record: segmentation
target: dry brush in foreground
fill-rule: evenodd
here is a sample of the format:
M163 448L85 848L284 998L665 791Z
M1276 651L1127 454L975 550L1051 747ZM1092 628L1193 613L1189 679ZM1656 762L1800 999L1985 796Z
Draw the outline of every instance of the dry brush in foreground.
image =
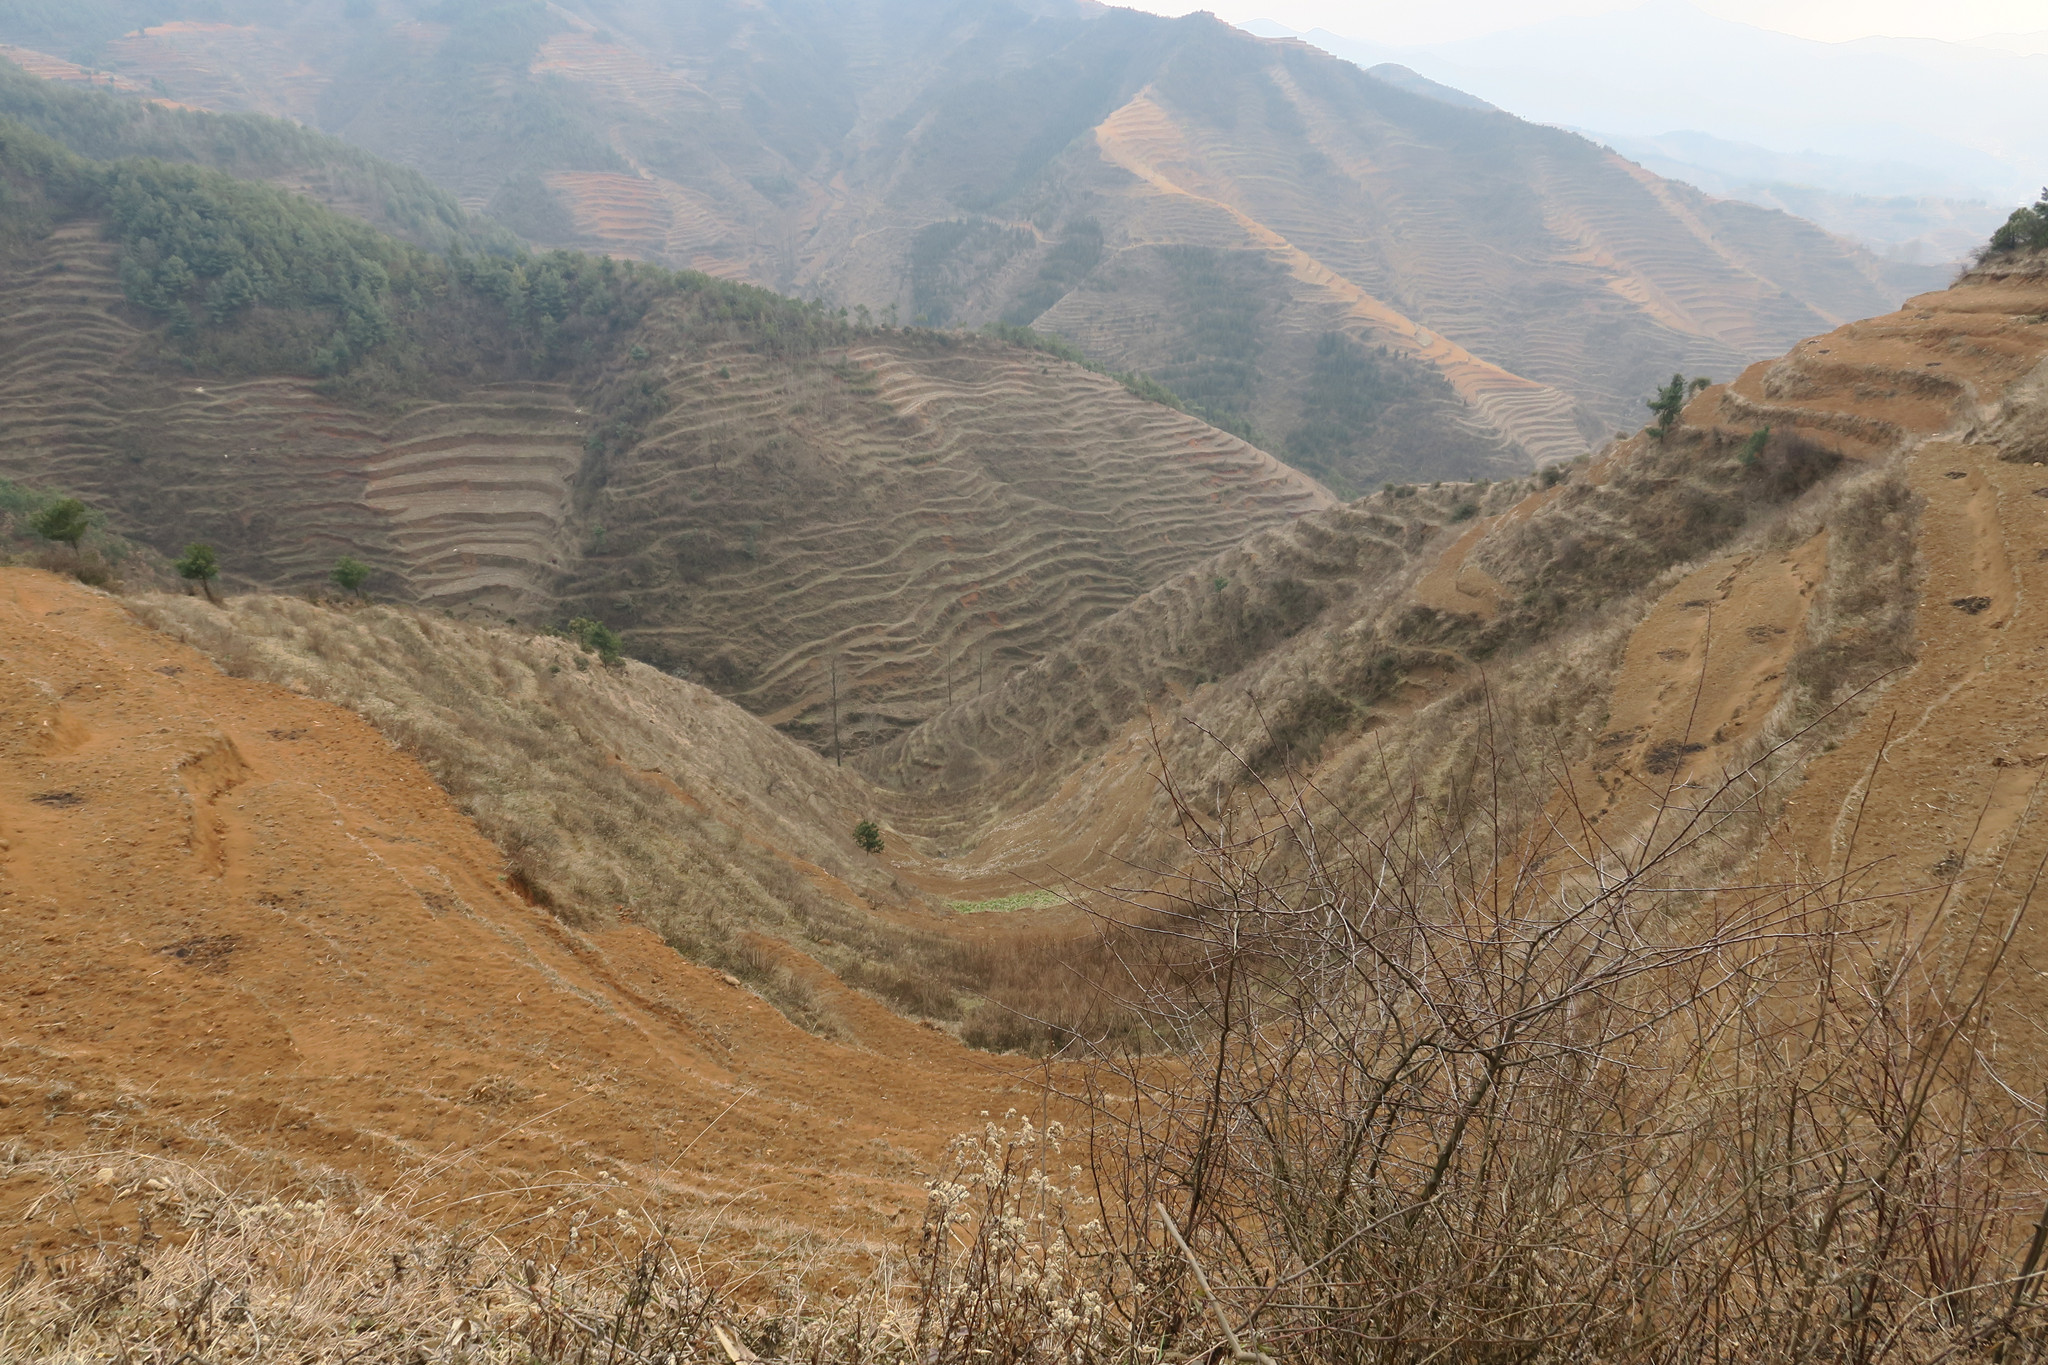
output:
M1861 866L1799 878L1752 858L1748 878L1701 886L1688 872L1716 863L1793 740L1715 786L1666 790L1656 828L1627 847L1609 845L1561 786L1546 818L1500 838L1417 794L1365 829L1323 817L1313 788L1281 787L1213 824L1182 803L1195 855L1151 931L1119 940L1131 966L1119 1009L1143 1018L1078 1066L1083 1150L1062 1154L1058 1127L1009 1118L959 1142L934 1181L921 1238L856 1282L820 1261L740 1266L639 1223L610 1190L563 1197L545 1228L466 1230L391 1202L348 1211L185 1193L137 1237L66 1268L22 1267L0 1299L0 1348L52 1360L809 1361L1021 1362L1293 1359L1353 1362L2029 1361L2045 1353L2042 1107L1997 1072L1992 1033L2008 951L2041 869L2008 867L1889 899L1864 895ZM129 1158L95 1179L175 1182Z

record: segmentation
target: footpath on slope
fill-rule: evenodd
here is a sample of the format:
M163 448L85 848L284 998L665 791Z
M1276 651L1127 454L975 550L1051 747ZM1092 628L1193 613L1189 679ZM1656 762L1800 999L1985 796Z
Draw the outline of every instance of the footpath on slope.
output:
M1910 565L1898 591L1918 598L1908 664L1878 677L1852 723L1798 769L1773 779L1784 803L1757 834L1755 876L1758 882L1838 879L1869 925L1928 930L1947 961L1985 963L2017 907L2032 900L2013 937L2005 995L2007 1044L2038 1057L2040 1020L2048 1016L2048 908L2036 886L2048 859L2041 776L2048 768L2048 622L2038 603L2048 587L2048 267L2037 260L1982 268L1946 291L1916 297L1896 313L1843 326L1698 397L1685 413L1687 427L1744 431L1767 424L1841 449L1856 470L1895 463L1909 493ZM1636 628L1614 681L1607 729L1573 783L1605 840L1634 849L1664 800L1682 808L1709 797L1779 704L1815 619L1808 614L1824 584L1842 596L1887 590L1830 564L1840 527L1828 520L1800 544L1762 553L1745 548L1711 558L1674 584Z
M952 1134L1024 1100L1026 1063L976 1054L849 992L864 1047L844 1047L801 1032L764 1001L680 957L638 926L576 933L523 901L504 884L501 857L418 765L354 714L276 687L225 677L203 656L138 623L115 599L36 570L0 569L0 998L0 1153L143 1151L181 1156L312 1197L359 1198L405 1184L486 1226L528 1215L573 1188L614 1183L639 1216L770 1241L804 1232L896 1242L923 1212L922 1169ZM44 1208L13 1250L26 1255L134 1219L110 1190ZM14 1223L46 1188L0 1160L0 1208Z

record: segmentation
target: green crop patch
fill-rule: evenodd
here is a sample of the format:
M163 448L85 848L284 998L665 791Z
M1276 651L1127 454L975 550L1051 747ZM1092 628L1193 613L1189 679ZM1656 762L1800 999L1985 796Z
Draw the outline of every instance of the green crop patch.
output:
M956 911L964 914L997 913L1052 908L1069 903L1069 897L1058 892L1036 890L980 901L954 901L951 907Z

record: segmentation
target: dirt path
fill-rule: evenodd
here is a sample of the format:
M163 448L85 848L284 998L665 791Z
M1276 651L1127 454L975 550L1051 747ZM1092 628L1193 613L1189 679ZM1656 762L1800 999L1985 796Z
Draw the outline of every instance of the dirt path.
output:
M1925 572L1918 623L1918 662L1889 689L1856 732L1813 761L1774 841L1825 873L1864 868L1855 885L1866 896L1916 893L1889 904L1901 915L1947 903L1957 933L1984 907L2010 908L2048 845L2037 789L2048 755L2048 620L2041 604L2048 587L2048 496L2048 469L2000 460L1998 446L1932 442L1919 449L1909 464L1910 485L1925 501L1916 548ZM2048 964L2048 931L2034 929L2021 940L2024 978Z
M1946 292L1918 297L1898 313L1845 326L1700 397L1686 421L1742 428L1766 422L1808 433L1858 459L1898 459L1918 504L1912 564L1921 572L1912 663L1889 679L1861 717L1788 779L1797 783L1757 845L1755 876L1761 881L1852 876L1847 886L1867 924L1930 926L1952 959L1988 951L1980 925L2003 926L2048 856L2041 775L2048 767L2048 470L2017 409L2038 412L2048 345L2048 275L1973 278ZM1828 531L1785 553L1719 556L1669 590L1635 631L1613 686L1611 718L1593 761L1574 777L1579 796L1609 843L1638 841L1661 800L1683 809L1714 787L1739 741L1771 710L1809 622L1808 608L1828 570ZM2048 1005L2048 904L2038 904L2019 935L2006 1035L2023 1032L2037 1057L2039 1021Z
M29 1147L131 1148L199 1156L339 1194L382 1189L427 1167L443 1194L510 1191L473 1206L481 1217L547 1202L556 1183L620 1178L663 1216L773 1238L796 1228L886 1239L922 1209L919 1163L984 1111L1020 1101L1015 1065L969 1052L849 991L835 1006L853 1015L862 1050L805 1035L759 998L682 959L640 928L572 933L507 890L500 856L419 767L357 716L281 689L224 677L202 656L140 625L115 600L38 572L0 570L0 915L8 923L0 963L0 1136ZM25 1193L0 1181L0 1207Z

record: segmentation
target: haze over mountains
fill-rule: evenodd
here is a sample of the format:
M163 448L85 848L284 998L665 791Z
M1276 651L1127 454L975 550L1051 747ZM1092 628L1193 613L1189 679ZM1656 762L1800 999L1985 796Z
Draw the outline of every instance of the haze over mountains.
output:
M1299 46L1264 42L1200 16L1177 21L1053 0L962 8L934 3L665 6L638 0L550 7L514 2L212 4L183 8L174 0L143 13L116 5L0 13L0 36L44 58L83 59L132 86L190 106L288 115L402 163L539 245L567 245L682 266L934 327L1023 322L1067 338L1106 367L1152 375L1194 408L1347 493L1391 479L1501 475L1570 455L1637 420L1643 393L1677 369L1718 376L1836 322L1882 310L1939 274L1875 259L1788 216L1720 202L1646 175L1581 139L1484 110L1452 109Z
M1509 26L1484 36L1422 45L1386 43L1369 33L1297 32L1269 21L1247 24L1251 32L1302 39L1365 66L1394 62L1526 118L1583 130L1650 169L1710 191L1790 210L1903 259L1959 259L2048 175L2048 137L2038 119L2019 117L2048 82L2048 54L2026 33L1974 44L1876 37L1849 42L1815 41L1715 17L1682 0L1657 1L1617 12Z

